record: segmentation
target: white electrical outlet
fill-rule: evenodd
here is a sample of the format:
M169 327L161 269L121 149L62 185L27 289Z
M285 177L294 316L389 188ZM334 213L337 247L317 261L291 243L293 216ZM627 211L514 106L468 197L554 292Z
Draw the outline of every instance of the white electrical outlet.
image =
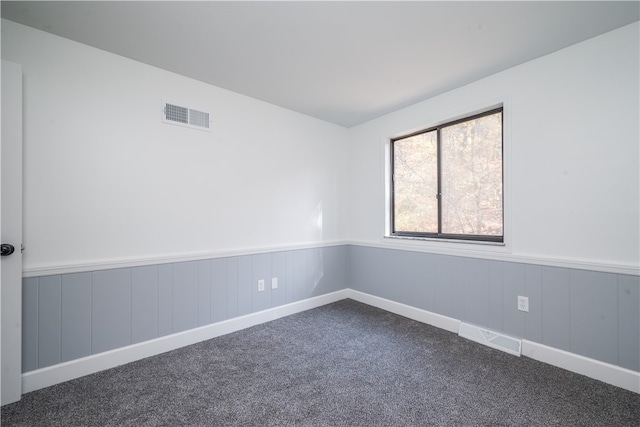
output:
M277 277L273 277L271 280L271 289L277 289L278 287L278 279Z
M265 290L265 283L264 279L260 279L259 281L258 279L258 292L261 292Z
M518 296L517 302L518 306L517 306L519 311L529 312L529 302L528 297L522 296Z

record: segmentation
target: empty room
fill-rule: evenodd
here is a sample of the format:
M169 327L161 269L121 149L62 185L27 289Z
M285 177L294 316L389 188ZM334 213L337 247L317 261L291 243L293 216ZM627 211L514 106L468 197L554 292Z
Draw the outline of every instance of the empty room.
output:
M488 425L640 426L640 3L636 1L509 2L355 1L2 1L1 40L1 348L2 426L207 426L246 425L361 426Z

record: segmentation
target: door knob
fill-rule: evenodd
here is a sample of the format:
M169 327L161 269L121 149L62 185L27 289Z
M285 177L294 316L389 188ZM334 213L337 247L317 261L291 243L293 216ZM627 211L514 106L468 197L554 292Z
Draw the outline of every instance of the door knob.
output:
M0 255L3 256L7 256L12 254L15 250L14 246L10 244L1 244L0 247Z

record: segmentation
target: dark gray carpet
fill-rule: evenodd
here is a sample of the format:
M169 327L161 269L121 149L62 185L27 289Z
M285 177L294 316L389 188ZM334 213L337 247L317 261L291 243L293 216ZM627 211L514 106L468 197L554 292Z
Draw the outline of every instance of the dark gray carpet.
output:
M478 425L595 426L640 426L640 395L525 358L518 358L469 341L456 335L350 300L339 302L45 389L26 394L21 401L2 408L2 426L252 426L296 425L309 426L470 426Z

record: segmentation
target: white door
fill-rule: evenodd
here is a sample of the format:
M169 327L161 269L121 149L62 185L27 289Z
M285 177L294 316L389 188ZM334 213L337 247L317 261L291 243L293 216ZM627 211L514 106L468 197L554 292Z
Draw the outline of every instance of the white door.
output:
M2 405L20 400L21 395L22 295L22 256L21 252L22 240L22 69L20 65L2 60L1 68L1 109L0 180L1 197L0 204L0 239L2 244L0 261L0 307L1 329L0 352L0 375L1 379L0 398Z

